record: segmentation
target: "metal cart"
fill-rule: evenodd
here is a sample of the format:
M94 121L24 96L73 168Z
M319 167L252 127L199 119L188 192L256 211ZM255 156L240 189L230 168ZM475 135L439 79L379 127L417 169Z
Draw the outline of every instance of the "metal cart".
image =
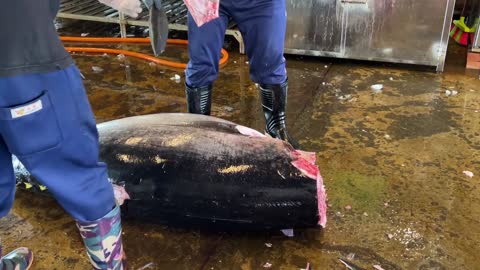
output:
M126 38L126 26L128 25L148 27L148 10L142 3L143 11L137 18L132 18L121 13L95 0L60 0L60 9L57 17L59 18L80 20L119 24L121 36ZM187 31L187 8L182 0L170 0L166 1L163 1L163 6L167 14L169 22L169 29L180 31ZM226 34L234 37L239 43L240 53L243 54L245 49L242 36L235 23L231 21L227 30Z

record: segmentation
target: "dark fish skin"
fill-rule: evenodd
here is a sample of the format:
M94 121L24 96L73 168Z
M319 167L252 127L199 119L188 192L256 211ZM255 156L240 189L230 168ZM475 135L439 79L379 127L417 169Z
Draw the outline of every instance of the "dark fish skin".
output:
M108 164L110 178L115 185L123 186L130 197L122 206L123 214L127 218L165 224L182 224L219 229L277 229L325 226L326 218L325 194L318 169L313 163L311 153L297 151L282 141L266 137L252 130L227 121L212 117L192 114L176 114L172 113L131 117L103 123L98 126L100 138L100 158ZM19 181L29 180L28 174L17 165L16 170Z

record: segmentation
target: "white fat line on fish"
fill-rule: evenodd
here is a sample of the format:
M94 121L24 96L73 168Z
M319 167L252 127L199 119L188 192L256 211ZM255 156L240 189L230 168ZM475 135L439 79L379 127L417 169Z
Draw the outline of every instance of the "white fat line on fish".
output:
M163 163L163 165L165 165L164 163L168 161L169 160L164 159L157 155L153 158L153 159L155 163L159 164Z
M194 138L193 135L189 134L188 135L184 134L180 134L171 139L164 142L164 145L168 147L176 147L187 144L188 143Z
M144 159L138 157L133 155L125 154L117 154L116 156L119 161L122 161L126 163L141 163L149 161L158 164L163 164L169 160L165 159L164 159L157 155L153 157Z
M253 166L251 165L238 165L236 166L232 166L225 168L218 169L218 172L224 174L228 174L244 172L248 170Z
M130 137L132 138L128 138L125 142L125 144L130 145L136 145L144 139L141 137Z
M257 203L256 202L255 207L289 207L298 206L302 206L302 203L297 201L285 201L283 202L273 202L261 203Z
M126 163L139 163L142 161L139 158L131 155L125 154L117 154L117 159Z

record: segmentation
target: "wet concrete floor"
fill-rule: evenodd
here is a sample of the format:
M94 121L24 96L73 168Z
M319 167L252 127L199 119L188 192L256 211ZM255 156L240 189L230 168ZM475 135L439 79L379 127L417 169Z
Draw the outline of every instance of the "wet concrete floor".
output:
M304 149L318 152L318 163L324 179L329 199L328 223L325 230L298 230L292 239L276 233L233 233L190 230L124 221L124 238L130 269L138 269L150 263L146 269L230 269L234 270L265 269L302 269L309 263L316 269L346 269L336 258L345 258L365 269L375 269L374 265L387 269L480 269L480 184L480 84L477 72L464 72L463 48L451 44L446 72L442 74L416 68L336 61L291 56L287 59L290 84L287 122L292 134L300 141ZM172 70L137 59L76 54L74 57L85 78L84 82L98 122L136 115L165 112L186 112L183 88L184 76L182 70ZM79 235L71 218L50 198L19 191L11 214L0 221L0 234L6 251L18 246L28 246L34 251L36 260L33 269L90 269ZM249 78L247 58L231 50L230 60L222 69L214 90L213 115L261 130L264 123L261 113L258 93ZM182 47L168 47L165 58L187 61L187 51ZM148 45L121 45L125 48L149 52ZM384 84L383 90L376 92L370 88L374 84ZM176 73L182 77L180 81L170 80ZM463 171L474 172L473 178L465 176Z

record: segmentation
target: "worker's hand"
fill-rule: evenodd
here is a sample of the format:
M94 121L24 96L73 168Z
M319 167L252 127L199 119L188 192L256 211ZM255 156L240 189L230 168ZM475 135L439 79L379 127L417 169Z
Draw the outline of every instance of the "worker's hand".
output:
M136 18L142 10L140 0L98 0L99 2L111 7L133 18Z

